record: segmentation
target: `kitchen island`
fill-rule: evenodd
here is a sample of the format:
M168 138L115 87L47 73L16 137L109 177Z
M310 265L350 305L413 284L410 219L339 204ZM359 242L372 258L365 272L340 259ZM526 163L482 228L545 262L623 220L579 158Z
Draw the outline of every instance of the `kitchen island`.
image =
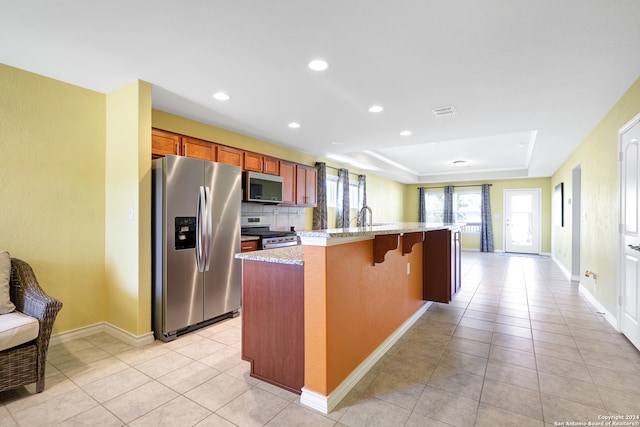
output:
M283 272L291 267L284 252L261 251L236 255L243 260L243 315L253 327L243 331L243 346L258 334L269 335L269 329L280 328L280 335L293 334L300 337L298 327L302 325L302 337L295 340L304 344L289 359L288 366L293 366L292 361L302 359L303 374L301 378L301 402L327 414L421 315L430 304L423 299L423 242L427 232L453 229L458 226L446 224L396 223L378 226L298 232L303 246L290 250L289 255L296 258L293 271ZM264 304L247 304L248 292L256 292L273 294L262 299L280 307L265 311ZM267 328L262 322L272 323L267 317L260 318L261 311L275 317L280 312L291 313ZM252 365L256 366L258 356L264 358L266 353L262 350L254 352ZM296 294L295 300L279 301L279 296ZM244 273L256 269L266 272L264 276L256 275L255 270L250 277ZM259 277L273 277L262 288ZM271 342L281 342L281 338L273 336ZM276 276L279 269L285 275ZM287 369L282 363L280 369Z

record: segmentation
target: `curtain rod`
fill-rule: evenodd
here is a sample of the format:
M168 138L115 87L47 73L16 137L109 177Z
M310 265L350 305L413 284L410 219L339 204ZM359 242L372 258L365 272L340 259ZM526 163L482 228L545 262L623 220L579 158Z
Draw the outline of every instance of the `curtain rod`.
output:
M336 170L337 171L341 169L339 168L337 168L332 166L326 165L326 168L328 168ZM358 176L361 175L350 171L347 172L352 175Z
M477 184L473 185L467 185L451 186L455 188L460 187L479 187L485 184ZM445 188L445 186L442 186L438 187L418 187L418 189L422 188L427 189L436 189ZM487 185L492 186L492 184L489 184Z

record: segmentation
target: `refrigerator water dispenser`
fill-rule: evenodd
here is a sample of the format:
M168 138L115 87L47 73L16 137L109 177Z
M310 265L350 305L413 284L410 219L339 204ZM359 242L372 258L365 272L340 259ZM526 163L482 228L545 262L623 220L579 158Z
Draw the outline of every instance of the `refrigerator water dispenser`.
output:
M175 250L192 249L196 247L196 217L175 217Z

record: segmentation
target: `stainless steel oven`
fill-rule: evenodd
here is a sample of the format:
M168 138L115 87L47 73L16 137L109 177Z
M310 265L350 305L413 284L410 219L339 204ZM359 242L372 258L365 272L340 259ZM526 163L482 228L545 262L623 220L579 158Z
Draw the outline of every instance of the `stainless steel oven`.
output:
M241 234L247 236L254 236L258 237L258 250L292 246L297 245L297 236L295 232L285 231L271 230L267 217L257 216L243 216L241 220Z

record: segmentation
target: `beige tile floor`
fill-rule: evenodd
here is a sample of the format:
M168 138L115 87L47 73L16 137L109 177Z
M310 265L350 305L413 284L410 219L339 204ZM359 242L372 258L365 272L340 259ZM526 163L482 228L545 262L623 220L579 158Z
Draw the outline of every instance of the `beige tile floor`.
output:
M616 333L578 293L577 285L568 281L550 258L464 252L463 259L463 289L451 305L434 304L361 381L331 414L324 416L300 405L298 396L248 377L248 364L240 359L240 318L229 320L172 341L135 349L107 334L99 334L50 347L46 391L35 395L33 386L0 393L0 426L262 426L552 426L556 422L595 422L599 416L640 414L640 353L622 336Z

